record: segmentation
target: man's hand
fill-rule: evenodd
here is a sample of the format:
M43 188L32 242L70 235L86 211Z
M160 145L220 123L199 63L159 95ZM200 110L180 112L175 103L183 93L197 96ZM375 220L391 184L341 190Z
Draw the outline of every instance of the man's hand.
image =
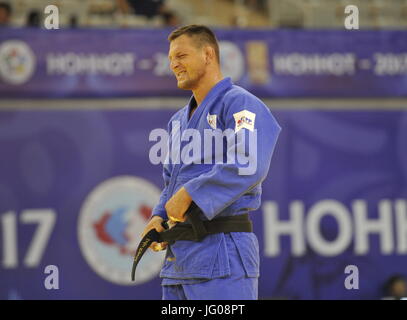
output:
M159 216L154 216L149 222L145 228L141 236L143 238L150 230L154 229L158 232L161 232L165 230L162 226L161 223L163 222L163 218ZM154 242L150 245L151 250L158 251L163 250L167 247L168 243L164 242L160 243Z
M165 206L166 211L169 219L174 222L184 222L186 219L184 215L193 200L184 187L181 187L168 201Z

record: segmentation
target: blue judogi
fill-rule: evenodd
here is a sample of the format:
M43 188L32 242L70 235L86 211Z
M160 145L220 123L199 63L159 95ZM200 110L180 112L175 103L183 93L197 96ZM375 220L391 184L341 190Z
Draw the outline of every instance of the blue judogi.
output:
M281 129L268 108L262 101L244 89L233 84L230 78L225 78L213 87L189 119L190 110L196 100L192 97L187 106L178 111L170 120L168 128L169 132L176 132L170 140L171 145L190 129L197 129L203 138L206 130L233 130L246 138L242 144L242 155L249 157L249 164L255 162L256 170L243 176L240 170L246 166L238 163L227 163L226 148L228 144L224 141L224 154L222 163L209 163L204 161L205 154L203 144L200 146L202 150L201 159L194 159L194 163L165 163L163 174L165 185L158 204L153 210L152 215L158 215L167 220L165 204L183 185L203 213L202 220L211 220L216 217L238 215L258 209L261 203L261 183L267 176L273 151ZM233 232L229 234L220 233L207 236L201 242L179 241L168 247L165 261L160 274L164 288L163 299L179 297L191 299L257 299L257 279L259 275L259 248L257 238L254 233ZM257 151L250 154L251 141L249 135L256 131ZM176 156L170 147L169 157L173 160ZM184 141L180 144L181 149L187 145L189 141ZM183 294L174 291L184 286ZM242 291L242 287L252 288ZM229 290L221 287L226 286Z

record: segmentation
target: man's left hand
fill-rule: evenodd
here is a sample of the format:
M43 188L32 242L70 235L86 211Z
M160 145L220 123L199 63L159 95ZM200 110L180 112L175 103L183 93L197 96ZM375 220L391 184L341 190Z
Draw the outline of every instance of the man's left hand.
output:
M186 220L185 213L189 207L192 201L192 199L184 187L181 187L168 201L165 206L166 211L169 219L174 222L183 222Z

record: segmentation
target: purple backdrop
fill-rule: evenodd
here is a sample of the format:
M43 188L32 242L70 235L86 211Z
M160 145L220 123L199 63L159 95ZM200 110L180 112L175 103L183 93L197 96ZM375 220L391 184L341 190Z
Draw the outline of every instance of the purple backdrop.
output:
M376 97L407 96L407 31L324 31L216 30L221 46L221 59L224 75L231 76L234 81L257 95L265 97ZM187 93L177 90L174 78L169 69L167 60L168 46L167 37L171 30L59 30L1 29L0 34L0 97L77 97L136 96L179 96Z
M173 110L98 111L0 111L0 257L0 299L85 299L159 299L161 295L157 271L162 257L151 252L147 255L138 275L139 283L129 285L132 256L129 250L140 232L162 186L161 167L150 163L148 155L153 142L148 139L150 131L155 128L165 128ZM259 239L261 255L260 297L280 297L310 299L348 299L380 298L381 285L392 274L401 273L407 276L407 147L407 113L403 111L278 111L273 112L283 128L272 162L272 168L264 184L262 208L252 214L256 233ZM359 290L345 289L345 267L353 264L359 269ZM49 274L44 272L47 265L56 265L59 271L59 290L46 290ZM284 223L288 231L282 236Z

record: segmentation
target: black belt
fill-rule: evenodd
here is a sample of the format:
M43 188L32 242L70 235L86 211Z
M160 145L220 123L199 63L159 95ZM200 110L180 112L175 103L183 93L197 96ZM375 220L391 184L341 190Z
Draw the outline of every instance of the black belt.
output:
M141 258L145 252L153 242L168 242L170 245L179 240L183 240L199 242L204 239L207 235L220 233L237 232L252 232L253 228L248 214L244 214L236 216L221 217L210 221L201 221L200 216L201 210L193 201L185 214L187 219L186 222L178 223L173 227L169 229L167 221L162 222L162 225L166 230L162 232L158 232L154 229L150 230L142 239L136 251L133 264L131 277L134 282L136 268Z

